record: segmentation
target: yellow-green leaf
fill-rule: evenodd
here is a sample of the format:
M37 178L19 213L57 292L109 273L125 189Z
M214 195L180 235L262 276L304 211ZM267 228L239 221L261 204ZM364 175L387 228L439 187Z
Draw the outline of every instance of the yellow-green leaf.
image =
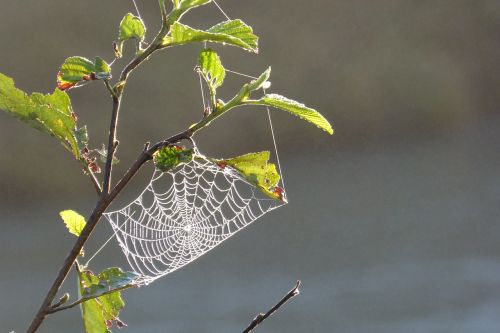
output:
M330 134L333 134L333 129L330 124L328 120L324 117L317 111L313 109L308 107L303 104L287 98L283 96L275 94L268 94L258 100L254 101L248 101L248 104L259 105L263 105L280 109L291 113L313 124L322 129Z
M80 82L97 80L102 79L108 79L111 77L109 65L100 57L96 57L95 63L83 57L75 56L74 57L70 57L65 60L60 69L57 76L57 84L59 89L63 91L71 88Z
M201 72L203 76L206 80L210 87L210 88L214 90L222 85L225 77L225 70L217 53L211 49L203 49L199 55L198 64Z
M215 163L222 168L229 166L238 171L247 181L260 189L265 194L274 199L285 200L282 189L278 185L280 178L276 168L275 164L269 162L270 155L270 151L261 151L263 152L251 153L232 158L215 160Z
M227 44L240 47L246 50L256 53L258 52L258 37L253 34L252 28L240 20L229 20L216 25L206 31L195 29L183 24L176 22L171 26L171 36L166 37L163 41L164 46L180 45L192 42L214 42Z
M14 116L33 127L58 139L66 149L73 153L74 157L79 159L81 155L76 135L76 118L73 112L69 96L64 92L56 89L53 94L46 95L38 93L34 93L30 96L21 90L15 87L14 81L10 78L0 73L0 110L4 111Z
M75 235L75 236L79 237L86 224L86 222L85 218L76 212L72 210L66 210L60 212L60 215L70 233Z
M140 17L136 16L131 13L125 15L120 24L119 33L119 41L122 42L134 38L140 41L144 39L146 28L143 22Z
M192 149L186 149L183 147L175 145L176 146L168 146L164 147L155 153L153 157L155 165L157 169L163 172L167 172L181 164L190 162L193 158L194 150Z
M85 333L103 333L110 332L109 329L115 324L120 328L126 325L119 318L120 311L124 308L125 304L121 296L120 290L126 289L135 286L138 275L132 272L124 272L119 268L108 268L96 276L90 270L85 270L78 266L79 291L82 298L100 296L89 300L81 304L81 308ZM107 292L118 289L119 290L109 293Z

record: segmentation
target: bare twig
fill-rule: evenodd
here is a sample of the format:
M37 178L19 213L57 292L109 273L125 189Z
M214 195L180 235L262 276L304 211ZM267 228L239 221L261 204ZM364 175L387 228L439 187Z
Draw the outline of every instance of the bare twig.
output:
M242 333L249 333L259 325L265 320L272 315L281 307L289 301L300 293L299 289L301 282L297 280L295 287L288 292L282 299L267 312L265 314L261 313L256 316L250 324Z

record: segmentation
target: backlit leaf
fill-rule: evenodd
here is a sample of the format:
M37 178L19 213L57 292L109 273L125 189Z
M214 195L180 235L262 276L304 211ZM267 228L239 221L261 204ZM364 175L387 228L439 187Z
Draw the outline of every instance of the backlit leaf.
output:
M139 45L143 41L145 37L146 29L145 25L141 18L132 14L133 13L127 13L123 18L120 24L119 31L118 42L115 46L115 54L119 59L122 55L124 42L131 39L135 39Z
M193 149L186 149L180 146L166 146L161 149L155 153L153 157L156 168L163 172L167 172L181 164L190 162L192 160L194 151Z
M120 291L116 291L106 294L104 293L117 289L125 289L134 286L138 277L137 273L125 272L118 268L108 268L96 276L90 271L78 267L78 272L80 296L83 298L101 295L97 298L88 300L81 304L82 315L84 326L86 333L102 333L109 332L115 322L119 328L125 325L119 318L119 314L125 305Z
M60 212L60 215L64 222L70 233L75 235L75 236L79 237L86 224L86 222L85 218L76 212L72 210L66 210Z
M214 50L208 49L203 49L199 55L198 64L200 72L202 76L208 84L213 103L214 105L216 90L217 88L222 85L225 77L225 70L221 62L220 58Z
M81 155L76 134L76 118L73 112L69 96L64 92L56 89L53 94L46 95L38 93L34 93L30 96L21 90L16 88L12 79L0 73L0 109L18 118L33 127L58 139L63 145L67 149L78 159Z
M256 186L264 193L274 199L285 201L282 190L278 186L278 184L280 177L276 169L275 164L269 162L270 155L270 151L261 151L263 152L251 153L233 158L216 160L214 162L222 168L229 166L241 173L248 182Z
M287 98L283 96L275 94L269 94L264 96L260 99L255 101L248 101L248 104L259 105L263 105L280 109L291 113L313 124L322 129L330 134L333 134L333 130L330 124L327 119L322 116L319 112L313 109L308 107L303 104Z
M83 57L75 56L73 57L67 58L61 67L57 77L57 84L59 89L64 91L73 87L79 82L96 80L101 79L108 79L111 77L110 72L110 67L103 59L99 57L93 62Z
M249 51L257 53L258 51L258 37L253 34L252 28L240 20L231 20L220 23L206 31L195 29L175 21L171 28L171 36L166 37L163 42L164 46L180 45L192 42L215 42L237 46Z
M131 39L136 39L140 41L144 39L146 28L141 18L136 16L131 13L125 15L120 24L119 31L119 41L122 42Z

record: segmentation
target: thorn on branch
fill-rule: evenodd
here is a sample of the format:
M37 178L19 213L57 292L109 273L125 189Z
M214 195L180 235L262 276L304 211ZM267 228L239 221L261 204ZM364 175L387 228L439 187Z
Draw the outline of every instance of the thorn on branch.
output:
M300 293L299 288L301 284L301 280L298 280L295 286L275 305L271 309L265 313L261 313L256 316L252 321L248 327L242 333L250 333L265 320L272 315L285 304Z

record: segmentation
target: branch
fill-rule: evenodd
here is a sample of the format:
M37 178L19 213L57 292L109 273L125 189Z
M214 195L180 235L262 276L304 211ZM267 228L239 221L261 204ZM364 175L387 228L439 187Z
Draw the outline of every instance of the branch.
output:
M103 213L128 183L141 167L145 163L151 159L154 152L164 146L175 143L191 135L192 131L189 129L183 132L163 141L159 142L149 149L142 152L134 163L117 184L109 193L103 192L79 237L71 250L68 254L53 283L26 333L35 333L47 315L51 313L51 305L56 295L67 276L72 266L84 245L88 240L99 221Z
M47 312L47 314L51 314L68 309L72 308L80 304L93 299L110 294L115 292L122 291L136 286L134 285L127 285L114 289L110 290L98 295L92 295L87 297L83 297L74 302L70 304L65 306L61 306L61 304L52 306L51 307Z
M113 96L113 105L109 134L107 155L104 176L102 193L109 193L110 184L111 184L112 169L114 156L118 143L116 136L117 127L118 123L118 118L121 101L121 96Z
M299 289L301 282L297 280L295 287L288 292L282 299L267 312L264 314L261 313L256 316L250 324L242 333L249 333L258 326L265 320L276 312L280 308L289 301L300 293Z

